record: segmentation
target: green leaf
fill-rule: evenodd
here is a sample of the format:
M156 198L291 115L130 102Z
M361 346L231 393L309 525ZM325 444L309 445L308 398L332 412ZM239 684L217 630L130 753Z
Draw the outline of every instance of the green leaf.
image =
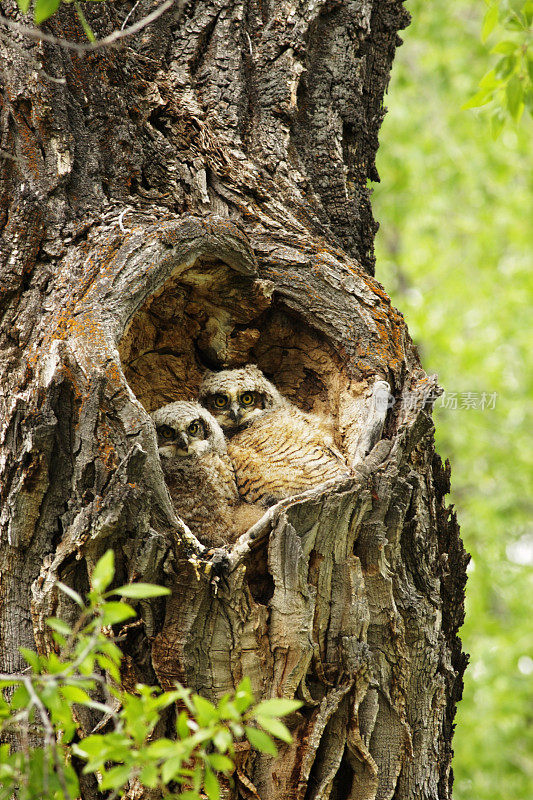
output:
M277 749L273 741L269 735L264 732L249 726L245 726L246 735L252 747L260 751L274 756L278 755Z
M178 716L176 722L176 727L178 735L180 739L184 739L188 737L190 733L190 730L188 724L188 716L185 711L181 711Z
M218 780L215 775L210 768L206 765L204 780L204 787L209 799L210 800L219 800L220 796L220 788Z
M193 790L188 790L178 795L179 800L202 800L202 799L199 793Z
M161 759L174 757L177 753L177 747L175 742L167 738L160 738L150 743L145 749L150 758Z
M523 110L523 87L522 82L518 76L513 76L509 81L506 88L506 97L508 110L513 118L518 121Z
M39 25L55 13L59 7L61 0L36 0L34 8L34 21L36 25Z
M95 592L100 593L104 592L113 579L114 575L114 552L110 549L99 559L91 575L91 586Z
M255 717L259 725L269 733L281 740L289 743L292 741L292 737L286 726L279 720L275 718L259 716Z
M148 764L142 769L140 773L139 778L142 784L148 788L156 788L158 785L158 770L154 764Z
M231 747L233 740L231 735L227 728L222 728L216 732L213 738L213 742L215 746L220 753L224 753Z
M103 773L102 781L99 786L100 790L113 789L121 789L128 781L131 774L131 767L127 765L123 765L114 767Z
M146 583L135 583L122 586L113 591L112 594L115 594L131 598L138 599L170 595L170 590L164 587Z
M284 716L293 712L300 708L303 702L286 698L273 698L262 702L253 709L253 716L257 718L257 715L272 717Z
M64 648L67 644L67 638L61 634L57 632L53 632L52 635L53 641L57 644L60 649Z
M202 728L213 722L218 721L219 716L216 707L208 700L198 695L193 695L193 701L196 711L196 715L198 723Z
M91 675L94 671L94 665L96 656L92 653L89 653L85 659L81 663L79 666L79 672L83 675L87 676Z
M222 755L218 753L213 753L206 756L206 759L212 769L219 772L231 772L234 768L234 764L232 760L226 756Z
M69 596L75 602L82 608L85 607L81 596L69 586L61 582L57 581L55 585L63 592Z
M494 69L491 69L482 77L479 83L480 88L490 90L498 87L501 83L497 78Z
M46 621L47 626L61 634L61 635L68 636L73 632L70 626L62 620L57 618L48 618Z
M498 138L504 126L505 122L505 118L500 109L499 109L490 117L491 131L491 135L494 140Z
M21 685L16 689L11 698L11 707L16 710L24 708L28 705L30 699L29 694L25 686Z
M106 602L102 610L102 621L103 625L111 625L119 623L125 620L136 616L136 612L128 604L119 602Z
M17 0L17 4L21 12L24 14L28 11L31 1L32 0Z
M491 101L493 96L493 92L489 90L479 90L477 93L461 106L461 110L465 110L478 107L485 105Z
M238 685L235 693L234 704L237 710L241 713L249 708L249 707L254 701L250 678L246 675Z
M162 780L165 785L176 777L181 772L183 761L179 756L174 756L165 761L162 766L161 773Z
M499 80L503 81L507 80L510 76L515 70L517 65L517 61L516 56L512 55L502 57L497 63L495 67L495 74Z
M506 40L499 42L491 49L491 53L495 54L510 55L515 54L518 49L518 43L510 40Z
M234 721L229 721L228 725L231 730L233 734L234 738L240 738L244 733L244 729L242 725L243 724L232 722Z
M83 705L91 705L93 702L89 695L82 689L77 686L67 685L60 688L61 695L68 701L72 703L77 703Z
M34 673L39 674L41 670L41 661L39 655L34 651L24 647L20 647L19 651L22 655L31 668Z
M101 735L93 735L86 737L78 744L74 744L72 749L74 753L84 759L93 758L102 752L103 748L104 737Z
M485 14L482 27L481 38L482 42L485 43L487 39L494 29L498 22L499 11L497 3L489 7L489 8Z
M115 662L110 659L104 655L96 654L96 661L102 670L107 671L112 678L119 684L121 679L120 671Z

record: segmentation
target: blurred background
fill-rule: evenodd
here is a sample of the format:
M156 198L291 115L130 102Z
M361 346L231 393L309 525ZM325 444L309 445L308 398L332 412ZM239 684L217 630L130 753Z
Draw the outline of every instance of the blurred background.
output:
M523 800L533 798L533 568L533 374L532 363L533 237L532 122L527 112L518 124L509 117L495 140L489 110L460 109L478 90L479 81L491 67L490 43L483 45L480 37L487 5L477 0L406 0L413 20L397 53L386 103L389 110L381 130L378 168L382 183L374 185L373 212L381 227L376 240L377 276L405 317L428 373L437 372L445 393L434 405L438 453L452 462L452 502L456 505L466 548L472 555L467 588L466 621L461 632L465 650L471 654L454 740L455 800Z

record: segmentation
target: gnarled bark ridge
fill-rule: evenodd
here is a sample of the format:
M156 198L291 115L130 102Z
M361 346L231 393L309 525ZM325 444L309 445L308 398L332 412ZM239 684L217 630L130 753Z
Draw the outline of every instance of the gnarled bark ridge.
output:
M301 3L203 0L179 4L121 46L82 57L52 44L34 43L1 27L3 85L0 235L0 466L2 569L0 616L3 671L19 669L18 646L50 648L44 620L53 613L69 619L74 612L53 584L58 578L84 591L94 561L110 546L115 550L118 583L141 578L171 587L170 600L142 601L141 624L126 631L124 681L170 684L177 679L215 699L249 674L256 696L299 696L304 707L289 720L295 741L281 747L279 760L240 750L234 788L225 787L227 798L342 800L450 798L452 725L465 663L457 633L462 620L466 560L453 513L444 504L450 476L434 452L431 404L437 384L423 372L404 322L372 275L374 232L366 181L377 178L374 162L383 98L400 29L408 20L400 2L376 0ZM224 580L214 576L213 556L178 518L163 480L150 411L170 401L195 397L203 370L255 364L300 408L332 416L338 442L353 468L353 478L326 484L276 505L224 554ZM88 9L99 36L119 28L133 4ZM55 35L82 39L75 16L65 7L48 26ZM152 4L140 0L132 20L147 14ZM14 18L13 4L5 0L2 13ZM96 720L88 716L79 721L88 731Z

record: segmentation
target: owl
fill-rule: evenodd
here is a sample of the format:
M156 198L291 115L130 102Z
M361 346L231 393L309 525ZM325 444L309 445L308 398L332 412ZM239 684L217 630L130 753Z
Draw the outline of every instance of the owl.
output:
M303 412L280 394L255 365L249 365L243 368L207 374L200 388L200 399L212 412L230 437L228 443L228 452L234 466L239 493L244 500L268 506L284 498L304 491L333 478L349 477L350 471L342 455L336 448L327 426L320 417Z
M268 411L284 407L288 408L292 406L267 379L257 366L250 364L243 368L216 372L206 371L199 392L200 402L214 415L226 434L230 436L237 431L247 426Z
M262 512L253 507L249 507L240 499L236 484L234 470L228 455L224 435L216 419L197 402L177 401L164 406L151 414L157 433L158 450L165 479L175 510L201 542L212 547L220 547L233 541L259 518Z

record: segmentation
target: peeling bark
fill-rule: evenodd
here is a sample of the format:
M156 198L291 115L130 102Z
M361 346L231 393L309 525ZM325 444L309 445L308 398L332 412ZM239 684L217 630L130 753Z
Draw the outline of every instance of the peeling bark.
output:
M126 630L124 684L181 681L215 699L249 675L257 697L298 696L305 705L288 720L295 739L275 760L241 747L230 799L372 800L451 797L451 737L465 663L457 633L462 622L466 559L453 512L444 503L450 475L434 451L431 403L437 383L424 373L403 321L372 274L374 232L366 180L377 178L374 161L389 70L407 15L397 0L303 3L201 0L178 5L136 37L112 49L80 57L57 47L2 34L2 170L0 224L0 481L2 671L20 668L19 646L50 649L44 620L52 614L70 619L75 611L53 585L58 578L84 592L93 563L110 546L116 551L117 583L140 579L169 585L172 597L140 603L141 624ZM278 504L227 550L225 580L213 579L213 556L177 517L164 484L150 411L170 401L195 397L203 369L240 366L252 361L300 408L332 417L337 442L352 466L353 478L324 485ZM87 9L97 35L119 28L132 4ZM83 39L75 17L66 6L48 26L57 35ZM65 85L50 82L35 70L27 55ZM152 6L142 0L133 13L140 19ZM79 722L88 731L95 722L90 713ZM384 417L389 386L395 402ZM3 14L14 16L14 4L4 1ZM88 783L83 800L96 796Z

